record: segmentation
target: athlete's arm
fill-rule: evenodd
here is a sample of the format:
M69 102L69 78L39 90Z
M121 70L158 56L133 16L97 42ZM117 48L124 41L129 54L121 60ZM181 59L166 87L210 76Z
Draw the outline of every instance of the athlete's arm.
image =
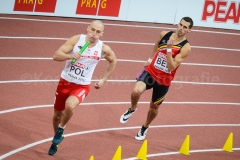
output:
M97 89L101 87L101 85L102 85L106 82L108 78L114 70L116 66L117 60L115 54L109 46L105 44L103 44L102 51L102 58L105 58L108 62L108 64L105 72L103 77L99 82L95 84L95 88Z
M80 37L80 35L75 35L77 36L74 36L70 38L61 46L60 47L54 54L53 56L53 60L58 61L63 61L68 60L73 58L78 59L82 56L78 53L71 54L67 54L72 51L74 46L78 41Z
M190 53L191 51L190 44L188 43L186 43L181 49L180 53L176 55L174 59L172 57L172 52L167 52L167 67L169 71L171 71L178 67L183 61Z
M152 52L152 53L149 58L150 59L152 60L158 49L158 46L161 40L168 31L161 31L160 34L159 38L154 45ZM148 61L146 61L144 65L145 66L147 66L151 63Z

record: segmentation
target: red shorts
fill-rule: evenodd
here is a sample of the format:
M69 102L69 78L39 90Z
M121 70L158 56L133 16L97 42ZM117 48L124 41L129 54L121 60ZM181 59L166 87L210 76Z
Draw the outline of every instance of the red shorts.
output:
M64 110L65 108L65 103L66 99L70 96L74 96L78 98L80 104L88 94L90 90L90 85L81 85L69 82L61 78L60 78L55 95L54 109L60 111Z

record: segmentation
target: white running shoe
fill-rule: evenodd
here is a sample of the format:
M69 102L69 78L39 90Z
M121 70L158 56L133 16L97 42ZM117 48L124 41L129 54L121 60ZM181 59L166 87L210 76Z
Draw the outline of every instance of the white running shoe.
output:
M126 123L128 120L137 109L137 107L133 112L130 107L120 118L120 123Z
M147 132L149 128L148 126L146 129L143 125L135 137L136 140L144 140L146 136Z

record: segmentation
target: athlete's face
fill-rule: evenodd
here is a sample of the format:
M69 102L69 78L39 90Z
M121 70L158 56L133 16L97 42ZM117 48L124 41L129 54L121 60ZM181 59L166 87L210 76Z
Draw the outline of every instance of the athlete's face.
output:
M87 34L90 41L93 42L97 41L103 34L104 30L104 27L102 23L94 22L90 24L87 29Z
M183 18L178 25L177 30L177 32L176 32L179 38L180 37L181 37L185 35L191 31L190 27L189 29L190 23L188 22L186 22Z

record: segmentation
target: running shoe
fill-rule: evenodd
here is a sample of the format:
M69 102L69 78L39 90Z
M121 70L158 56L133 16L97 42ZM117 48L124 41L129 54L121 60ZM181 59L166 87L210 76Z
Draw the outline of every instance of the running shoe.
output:
M52 144L50 148L48 153L49 155L53 155L57 152L58 148L58 145Z
M56 145L60 144L64 138L63 131L65 130L59 127L58 128L58 129L53 139L52 143Z
M135 137L136 140L144 140L146 136L148 130L148 126L146 129L143 125Z
M133 112L130 107L120 118L120 122L122 123L126 123L128 120L137 109L137 107Z

